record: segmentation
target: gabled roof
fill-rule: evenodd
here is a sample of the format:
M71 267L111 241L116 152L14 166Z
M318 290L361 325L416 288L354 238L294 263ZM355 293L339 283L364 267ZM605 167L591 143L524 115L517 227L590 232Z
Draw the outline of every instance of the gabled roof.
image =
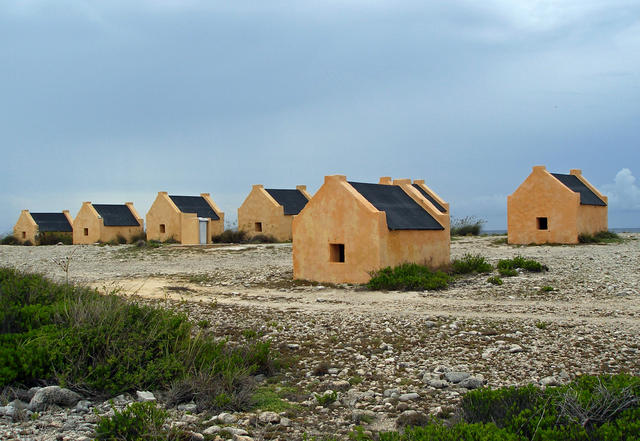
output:
M581 205L587 205L606 206L607 204L603 201L578 178L574 175L551 173L554 177L571 190L580 194L580 201Z
M299 189L265 189L268 194L275 199L277 203L283 206L285 215L296 215L304 208L308 201L304 194Z
M205 199L203 196L182 196L168 195L181 212L186 213L196 213L197 217L202 218L209 218L213 220L219 220L219 217Z
M394 185L375 184L352 182L348 183L375 207L375 208L386 213L387 225L390 230L444 230L444 227L421 206L408 195L400 186Z
M437 202L436 199L427 192L419 185L414 183L413 186L415 188L428 200L442 213L446 213L447 211L444 207Z
M72 232L72 227L67 218L63 213L29 213L38 226L39 232Z
M136 219L127 205L107 204L91 204L102 218L104 222L104 226L141 226L137 219Z

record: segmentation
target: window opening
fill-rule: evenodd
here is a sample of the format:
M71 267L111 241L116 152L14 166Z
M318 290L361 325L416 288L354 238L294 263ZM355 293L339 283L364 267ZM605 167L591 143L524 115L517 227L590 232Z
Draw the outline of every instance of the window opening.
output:
M345 261L345 245L343 244L330 244L330 262L335 262L344 263Z
M262 226L262 222L256 222L255 225L255 232L261 232L263 231Z
M88 228L84 228L84 236L88 236L89 232L89 229Z
M165 233L166 231L166 229L165 224L160 224L160 233Z
M548 228L548 221L547 217L538 217L537 220L537 226L538 230L547 230Z

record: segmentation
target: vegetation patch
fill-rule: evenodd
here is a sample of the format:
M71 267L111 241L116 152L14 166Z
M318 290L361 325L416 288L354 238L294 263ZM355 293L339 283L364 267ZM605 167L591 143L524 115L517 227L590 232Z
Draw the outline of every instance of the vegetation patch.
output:
M114 295L101 295L97 291L66 284L56 284L38 275L20 273L12 269L0 268L0 387L13 384L34 385L43 382L54 382L87 394L112 395L135 390L160 390L182 385L181 394L173 394L187 401L195 400L203 408L236 410L248 407L253 386L249 378L258 373L271 374L276 365L268 342L255 341L233 347L200 334L184 315L131 302ZM174 398L174 403L179 404L182 400Z
M593 235L587 234L580 234L578 237L578 241L581 243L618 243L624 240L616 233L609 231L601 231Z
M0 244L3 245L20 245L22 244L20 240L18 240L15 236L11 235L7 235L0 240Z
M488 278L487 281L488 282L494 285L502 285L503 283L502 279L501 279L497 276L492 276Z
M255 243L253 244L262 243L276 243L278 242L274 236L263 234L258 234L250 237L245 230L234 230L228 229L219 235L212 236L212 242L217 243L233 243L238 244Z
M517 256L512 259L507 259L499 260L497 267L500 272L500 274L504 276L515 275L517 274L516 269L520 268L527 271L531 272L535 272L548 271L548 267L532 259L527 259L522 256Z
M453 274L487 273L492 271L493 269L492 265L486 261L484 257L478 254L474 255L467 253L460 259L455 259L452 263L452 270Z
M67 245L71 245L73 241L72 233L48 232L40 232L36 237L36 242L40 245L56 245L60 243Z
M370 280L367 284L367 288L373 290L394 290L409 291L438 290L446 288L450 280L450 276L441 271L433 271L427 267L412 263L407 263L394 267L387 267L377 271L373 272Z
M532 385L521 387L509 387L497 389L478 389L467 393L463 398L458 411L458 422L453 425L446 425L438 421L430 422L423 427L409 427L403 433L389 432L379 434L379 441L501 440L510 441L559 441L563 440L584 441L618 441L640 439L640 377L621 375L583 376L564 386L541 389ZM372 439L361 430L357 430L351 434L351 440L364 441Z
M450 232L451 236L478 236L482 229L482 225L487 222L474 216L466 216L468 217L453 219L451 223Z

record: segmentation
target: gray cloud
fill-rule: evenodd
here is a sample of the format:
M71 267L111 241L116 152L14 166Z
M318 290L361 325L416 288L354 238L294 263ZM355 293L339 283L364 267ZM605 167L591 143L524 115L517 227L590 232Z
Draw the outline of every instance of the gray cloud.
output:
M640 188L636 184L636 179L629 168L622 168L616 175L613 184L607 184L602 186L603 191L608 198L609 205L612 210L640 210Z

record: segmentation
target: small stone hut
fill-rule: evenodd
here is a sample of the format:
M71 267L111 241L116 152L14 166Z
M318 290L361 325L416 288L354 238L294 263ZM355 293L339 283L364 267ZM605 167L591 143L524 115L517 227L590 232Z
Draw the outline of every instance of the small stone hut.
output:
M159 192L155 200L146 215L147 239L161 241L174 240L182 244L207 244L212 242L212 237L221 234L224 229L224 214L217 206L211 198L209 193L202 193L198 196L184 196L170 195L166 192Z
M250 237L259 234L269 235L282 242L292 240L292 220L305 206L311 197L306 190L306 186L300 184L294 189L266 189L261 185L254 185L251 191L238 210L238 229L246 232Z
M576 244L580 234L593 234L608 229L607 197L602 194L582 176L581 170L572 169L569 174L549 173L544 166L534 166L532 172L507 200L508 232L508 244L538 244L545 243Z
M71 239L73 228L73 220L70 215L68 210L64 210L60 213L51 212L45 213L32 213L25 209L21 213L14 227L13 232L14 237L22 242L29 242L35 245L40 243L41 236L49 234L68 235Z
M393 180L388 177L381 178L379 184L351 182L342 175L325 176L325 182L302 211L293 219L293 262L294 278L334 283L366 283L370 278L370 273L375 270L408 262L423 264L433 268L441 267L450 264L450 234L449 215L440 210L448 211L449 206L430 190L430 194L440 206L439 210L414 184L422 186L424 182L416 181L413 185L409 179Z
M130 243L135 236L143 235L144 231L143 219L139 215L135 209L132 202L127 202L124 204L93 204L90 202L84 202L74 220L73 239L73 244L90 244L98 242L105 242L118 241L121 237Z

